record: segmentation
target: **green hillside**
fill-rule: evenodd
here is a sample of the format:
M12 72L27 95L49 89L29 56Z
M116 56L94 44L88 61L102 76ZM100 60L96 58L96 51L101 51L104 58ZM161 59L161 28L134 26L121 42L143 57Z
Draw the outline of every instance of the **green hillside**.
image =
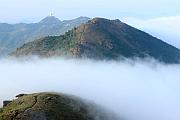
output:
M180 57L180 50L144 32L130 26L118 20L110 20L102 18L95 18L84 24L83 24L76 28L67 32L63 35L54 37L47 37L25 44L14 52L12 54L17 57L21 57L29 55L37 55L43 57L60 56L74 58L85 58L105 60L117 60L123 58L123 57L128 58L133 58L138 57L140 58L151 57L163 62L168 63L179 63Z

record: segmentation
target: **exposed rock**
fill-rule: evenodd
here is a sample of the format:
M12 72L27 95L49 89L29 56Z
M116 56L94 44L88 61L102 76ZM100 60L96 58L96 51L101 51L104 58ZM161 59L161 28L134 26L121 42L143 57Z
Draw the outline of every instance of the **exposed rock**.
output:
M20 98L18 97L22 97L29 94L19 94L14 97Z
M9 100L5 100L7 101L3 101L3 107L5 107L10 103L13 101Z

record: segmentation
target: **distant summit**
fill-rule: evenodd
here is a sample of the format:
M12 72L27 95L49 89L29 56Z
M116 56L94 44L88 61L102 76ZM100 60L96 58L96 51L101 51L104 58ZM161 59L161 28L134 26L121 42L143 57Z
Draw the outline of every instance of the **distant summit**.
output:
M61 22L59 19L53 16L49 16L45 18L38 23L47 24L60 24Z
M60 21L59 19L53 16L49 16L43 19L38 23L24 24L26 23L16 24L10 24L0 23L0 57L8 54L15 50L17 48L23 45L23 44L34 40L37 39L48 36L58 36L63 34L69 30L73 29L73 28L78 26L82 24L82 23L86 23L90 18L84 17L80 17L75 19L69 20Z
M13 54L18 57L20 56L33 55L38 55L43 57L60 56L64 56L72 58L86 58L104 60L117 60L121 58L133 58L137 57L140 58L151 57L163 62L168 63L179 63L180 59L180 50L146 33L128 25L124 23L119 20L110 20L102 18L95 18L90 20L86 23L79 26L61 36L51 37L46 37L26 44L16 50Z

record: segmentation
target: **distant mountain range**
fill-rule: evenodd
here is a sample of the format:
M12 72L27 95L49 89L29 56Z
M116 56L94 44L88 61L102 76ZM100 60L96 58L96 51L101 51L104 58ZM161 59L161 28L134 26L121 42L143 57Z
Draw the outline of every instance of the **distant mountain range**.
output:
M49 16L45 18L38 23L34 23L28 24L24 23L14 24L0 23L0 56L5 55L12 52L13 51L17 48L21 46L25 43L32 41L32 40L41 38L47 36L58 36L63 34L67 31L75 27L75 26L79 26L79 25L88 21L90 19L86 17L81 17L71 20L60 21L59 19L53 16Z
M63 35L59 36L49 37L42 38L26 44L19 48L14 52L12 54L17 57L31 55L36 55L44 57L59 56L63 56L73 58L86 58L104 60L117 60L123 57L128 58L133 58L137 57L141 58L148 57L152 57L160 61L167 63L179 63L180 59L180 50L144 32L130 26L124 23L119 20L110 20L102 18L95 18L90 20L86 23L79 26L67 32Z

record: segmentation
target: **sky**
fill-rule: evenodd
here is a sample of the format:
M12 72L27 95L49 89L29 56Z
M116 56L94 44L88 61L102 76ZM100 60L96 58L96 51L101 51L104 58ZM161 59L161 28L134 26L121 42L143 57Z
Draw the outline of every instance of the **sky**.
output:
M168 17L162 17L150 19L144 20L143 19L131 18L132 17L123 18L122 21L129 24L130 25L134 27L142 30L162 40L180 49L180 30L179 32L180 26L180 16L170 16Z
M63 20L66 19L70 19L75 18L80 16L97 17L97 16L102 17L110 18L115 19L113 18L135 17L141 19L145 19L169 16L175 16L179 14L180 14L180 10L179 7L180 1L178 0L87 0L33 0L0 0L0 22L9 22L13 23L22 22L34 22L38 21L44 17L49 15L50 12L53 12L55 16Z

